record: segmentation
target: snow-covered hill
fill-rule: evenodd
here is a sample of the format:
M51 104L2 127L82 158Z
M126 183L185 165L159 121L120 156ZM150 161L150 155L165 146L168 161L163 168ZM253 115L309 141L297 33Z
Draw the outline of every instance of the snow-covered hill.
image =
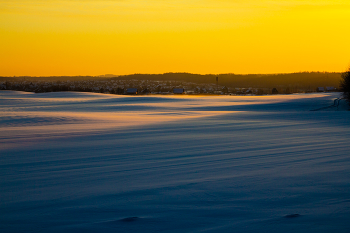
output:
M36 94L0 90L0 232L349 232L350 204L350 113L344 104L339 108L329 108L317 111L309 111L332 105L339 94L335 93L259 96L123 96L100 94L64 92Z

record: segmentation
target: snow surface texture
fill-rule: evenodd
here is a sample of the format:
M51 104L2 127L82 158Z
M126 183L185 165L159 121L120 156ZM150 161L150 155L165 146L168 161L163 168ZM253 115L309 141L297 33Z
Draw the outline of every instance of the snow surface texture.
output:
M339 93L263 96L125 96L85 93L51 93L37 94L7 91L0 92L0 232L243 232L350 232L350 113L345 104L316 111L309 111L332 105Z

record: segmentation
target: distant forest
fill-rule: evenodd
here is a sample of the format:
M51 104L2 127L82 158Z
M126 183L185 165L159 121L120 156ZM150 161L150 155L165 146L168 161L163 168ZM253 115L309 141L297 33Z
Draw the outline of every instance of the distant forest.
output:
M249 74L245 75L237 74L221 74L217 75L211 74L204 75L187 73L175 73L153 74L137 74L116 76L112 75L92 76L61 76L39 77L0 77L0 81L17 81L21 80L32 81L44 80L51 81L65 81L69 80L71 81L94 80L141 80L164 81L174 81L198 83L216 83L216 76L219 80L219 85L230 87L249 88L249 87L256 88L290 87L295 88L301 88L313 90L318 87L332 86L338 88L341 77L341 73L317 72L299 72L301 73L277 74Z

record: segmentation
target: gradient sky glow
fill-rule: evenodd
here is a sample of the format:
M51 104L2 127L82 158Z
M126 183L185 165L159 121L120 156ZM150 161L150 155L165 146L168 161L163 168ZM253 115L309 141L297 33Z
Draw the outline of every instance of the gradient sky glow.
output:
M350 62L350 1L339 0L214 0L60 0L0 0L0 76L27 75L37 76L54 75L84 75L182 72L206 74L211 73L283 73L305 71L344 71Z

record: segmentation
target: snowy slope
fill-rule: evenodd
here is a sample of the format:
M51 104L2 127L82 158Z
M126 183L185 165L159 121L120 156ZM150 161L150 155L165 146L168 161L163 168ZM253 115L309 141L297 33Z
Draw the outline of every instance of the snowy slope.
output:
M264 96L122 96L86 93L50 93L36 94L20 92L0 91L0 232L349 232L350 204L350 113L344 104L339 108L329 108L318 111L309 111L332 105L339 94L334 93Z

